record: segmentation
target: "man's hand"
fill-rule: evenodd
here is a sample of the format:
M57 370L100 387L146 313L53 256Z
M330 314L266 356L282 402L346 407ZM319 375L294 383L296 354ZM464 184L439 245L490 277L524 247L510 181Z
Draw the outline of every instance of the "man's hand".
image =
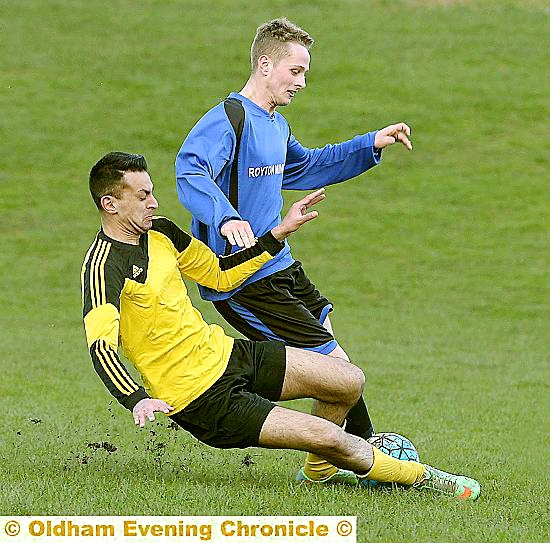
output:
M241 248L247 248L252 247L255 243L255 237L251 228L247 221L237 220L230 220L223 224L220 230L221 235L227 238L231 245L237 245Z
M308 195L292 205L280 224L271 230L272 235L279 241L282 241L292 233L296 231L305 223L317 217L319 212L315 211L306 212L310 207L325 199L325 189L322 188Z
M381 129L376 133L374 145L376 148L381 149L399 142L401 142L407 149L412 150L412 144L408 137L411 133L410 127L404 123L397 123L399 124L394 124Z
M149 398L146 398L139 401L134 407L132 413L134 418L135 424L142 428L145 426L146 419L148 418L150 422L154 422L155 420L154 412L162 412L167 414L175 409L162 400Z

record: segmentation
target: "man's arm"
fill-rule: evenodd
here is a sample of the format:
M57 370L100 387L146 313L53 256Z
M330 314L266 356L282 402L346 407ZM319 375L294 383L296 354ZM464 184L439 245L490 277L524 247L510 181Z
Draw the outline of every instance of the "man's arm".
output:
M400 141L407 149L412 150L412 144L408 138L411 132L409 127L404 123L398 123L379 130L357 136L348 141L336 144L329 144L317 149L309 149L304 147L291 135L287 149L287 158L283 180L283 188L299 190L310 189L337 183L350 179L368 170L381 162L381 149Z
M106 304L94 308L85 315L84 322L90 356L95 370L110 393L125 407L130 410L142 399L149 397L143 388L135 381L122 363L117 353L119 316L118 310L112 304Z
M207 287L220 291L228 291L237 287L277 254L284 246L284 240L304 224L319 216L317 211L308 211L310 207L325 199L325 189L323 188L306 196L292 205L280 224L275 227L269 232L257 239L256 243L251 247L226 256L217 257L206 245L197 246L200 242L195 239L197 250L193 258L184 260L184 266L180 268L183 275Z
M324 188L313 193L306 196L291 206L287 214L280 224L264 235L257 239L252 247L238 251L228 256L218 256L199 240L179 229L173 222L166 219L159 218L154 221L153 229L162 232L171 240L175 248L180 272L183 276L209 288L220 291L228 291L236 288L284 248L284 240L304 224L317 217L317 211L308 211L313 206L325 198Z
M179 199L185 208L198 220L202 223L215 226L218 230L229 220L234 219L241 220L240 216L215 181L223 170L228 167L232 160L236 143L235 134L221 104L205 114L191 130L182 145L177 155L175 164L176 174L176 186Z
M207 225L212 225L233 245L248 248L254 244L255 237L248 221L244 221L215 181L224 169L230 167L234 156L236 140L235 133L221 105L209 111L191 130L181 147L176 159L176 186L179 199L183 206L199 221Z
M83 265L81 278L82 284L83 316L87 342L94 369L108 390L123 406L132 411L139 402L150 398L143 388L134 380L117 355L120 318L120 296L125 283L124 273L108 258L112 247L110 243L98 238L91 247Z

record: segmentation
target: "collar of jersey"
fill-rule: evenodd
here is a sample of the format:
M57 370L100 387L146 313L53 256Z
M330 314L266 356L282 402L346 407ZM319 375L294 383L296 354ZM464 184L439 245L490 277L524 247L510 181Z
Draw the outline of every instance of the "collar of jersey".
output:
M240 94L235 92L231 92L229 96L235 98L239 100L245 104L248 112L253 113L272 119L275 117L275 111L272 115L267 111L246 97Z
M139 239L139 244L137 245L132 244L120 241L112 238L107 235L101 227L99 234L102 239L111 243L116 246L130 250L138 250L143 251L144 247L146 247L147 243L147 233L141 235Z

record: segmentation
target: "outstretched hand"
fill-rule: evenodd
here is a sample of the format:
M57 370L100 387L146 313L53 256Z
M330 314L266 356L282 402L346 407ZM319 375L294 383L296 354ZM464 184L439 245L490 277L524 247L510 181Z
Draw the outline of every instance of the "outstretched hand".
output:
M399 142L401 142L407 149L412 150L412 144L409 138L411 131L410 127L403 122L391 125L379 130L376 134L374 145L376 148L381 149Z
M142 428L144 427L147 419L151 422L155 421L154 412L162 412L167 414L175 409L162 400L150 398L146 398L139 401L134 407L132 412L135 424Z
M322 188L306 196L292 205L279 225L275 227L270 231L277 240L281 241L300 228L305 223L318 217L318 212L314 210L307 212L310 207L322 201L325 197L325 188Z
M220 232L222 236L226 237L231 245L237 245L241 248L247 248L252 247L255 243L255 237L250 225L247 221L234 219L228 221L222 225Z

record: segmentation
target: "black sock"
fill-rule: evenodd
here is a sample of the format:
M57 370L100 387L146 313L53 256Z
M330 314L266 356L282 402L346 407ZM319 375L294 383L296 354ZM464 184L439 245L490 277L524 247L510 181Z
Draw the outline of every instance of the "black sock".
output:
M361 397L358 402L349 412L346 419L346 424L345 431L358 436L364 439L371 437L374 433L374 429L364 399Z

